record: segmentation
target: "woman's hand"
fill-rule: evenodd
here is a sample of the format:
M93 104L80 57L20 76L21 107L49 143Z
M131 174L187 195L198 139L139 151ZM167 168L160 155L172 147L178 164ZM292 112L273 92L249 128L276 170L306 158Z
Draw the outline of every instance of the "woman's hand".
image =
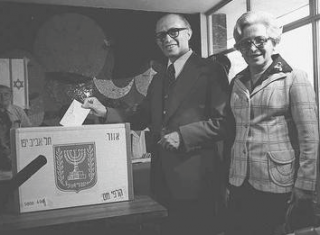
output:
M312 191L304 190L297 188L293 188L292 194L290 199L290 203L294 203L297 206L299 206L300 202L303 201L312 201L313 197L313 193Z

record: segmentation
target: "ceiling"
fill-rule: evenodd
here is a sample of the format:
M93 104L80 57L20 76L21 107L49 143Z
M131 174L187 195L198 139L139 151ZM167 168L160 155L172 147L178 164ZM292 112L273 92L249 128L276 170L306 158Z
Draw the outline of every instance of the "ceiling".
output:
M223 2L225 0L0 0L0 2L13 2L30 3L47 4L62 5L75 6L94 7L103 8L120 9L137 10L152 11L167 12L190 13L203 13L207 11L218 4L219 2Z

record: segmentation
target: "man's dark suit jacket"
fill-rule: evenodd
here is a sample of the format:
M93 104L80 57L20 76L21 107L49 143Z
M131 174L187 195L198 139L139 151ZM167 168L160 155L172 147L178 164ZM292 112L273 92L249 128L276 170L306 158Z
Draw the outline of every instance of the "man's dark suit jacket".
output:
M134 114L121 121L130 121L132 130L141 130L149 127L153 137L151 168L151 186L153 193L161 199L168 197L175 200L188 200L212 198L218 190L215 186L218 180L217 171L217 164L218 158L216 141L224 139L227 134L226 112L228 103L228 94L224 85L228 79L222 67L213 61L203 59L193 53L187 61L183 69L173 85L166 91L165 84L167 77L165 68L155 75L148 89L147 95L134 113ZM173 131L180 131L182 139L182 147L175 151L167 151L156 144L162 133L169 133ZM108 119L112 120L112 116L117 115L114 109L108 109ZM167 92L168 98L164 97Z

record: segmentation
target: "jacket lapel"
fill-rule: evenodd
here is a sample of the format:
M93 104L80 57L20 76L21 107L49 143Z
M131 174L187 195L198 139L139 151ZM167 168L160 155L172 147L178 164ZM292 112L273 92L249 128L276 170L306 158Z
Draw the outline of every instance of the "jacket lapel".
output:
M282 79L286 77L286 74L281 72L281 73L271 75L271 77L267 78L269 79L263 81L262 84L261 84L254 88L254 89L251 94L251 98L253 96L260 91L276 80Z
M152 90L150 95L152 102L151 101L152 119L154 120L152 123L152 130L160 133L162 125L163 119L163 109L164 105L163 100L164 84L166 77L166 71L165 67L163 67L158 68L157 73L153 79L152 82Z
M273 62L269 67L263 74L257 83L250 95L251 97L255 95L257 93L276 80L285 78L287 73L291 72L292 70L291 66L278 54L274 54L276 55L272 55ZM248 66L246 69L242 71L237 75L236 74L235 80L242 89L248 90L247 86L246 88L246 83L251 81L250 80L250 76L249 69Z
M252 96L276 80L281 79L286 77L286 73L288 73L292 71L292 70L291 66L278 54L276 54L272 56L273 62L269 67L264 73L261 78L261 83L256 86L252 92L251 96Z
M185 99L192 88L194 84L198 78L199 74L199 70L198 65L200 60L199 59L196 54L192 54L188 60L186 62L180 74L177 78L176 82L173 87L171 87L168 94L169 94L168 102L169 104L167 112L164 118L164 123L166 123L174 113L177 109L183 100Z

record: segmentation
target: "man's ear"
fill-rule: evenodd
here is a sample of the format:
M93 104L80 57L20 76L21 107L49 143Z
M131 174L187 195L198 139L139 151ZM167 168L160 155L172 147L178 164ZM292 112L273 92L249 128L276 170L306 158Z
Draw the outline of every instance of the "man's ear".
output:
M191 29L188 29L188 33L189 39L190 40L192 36L192 32L193 33Z

